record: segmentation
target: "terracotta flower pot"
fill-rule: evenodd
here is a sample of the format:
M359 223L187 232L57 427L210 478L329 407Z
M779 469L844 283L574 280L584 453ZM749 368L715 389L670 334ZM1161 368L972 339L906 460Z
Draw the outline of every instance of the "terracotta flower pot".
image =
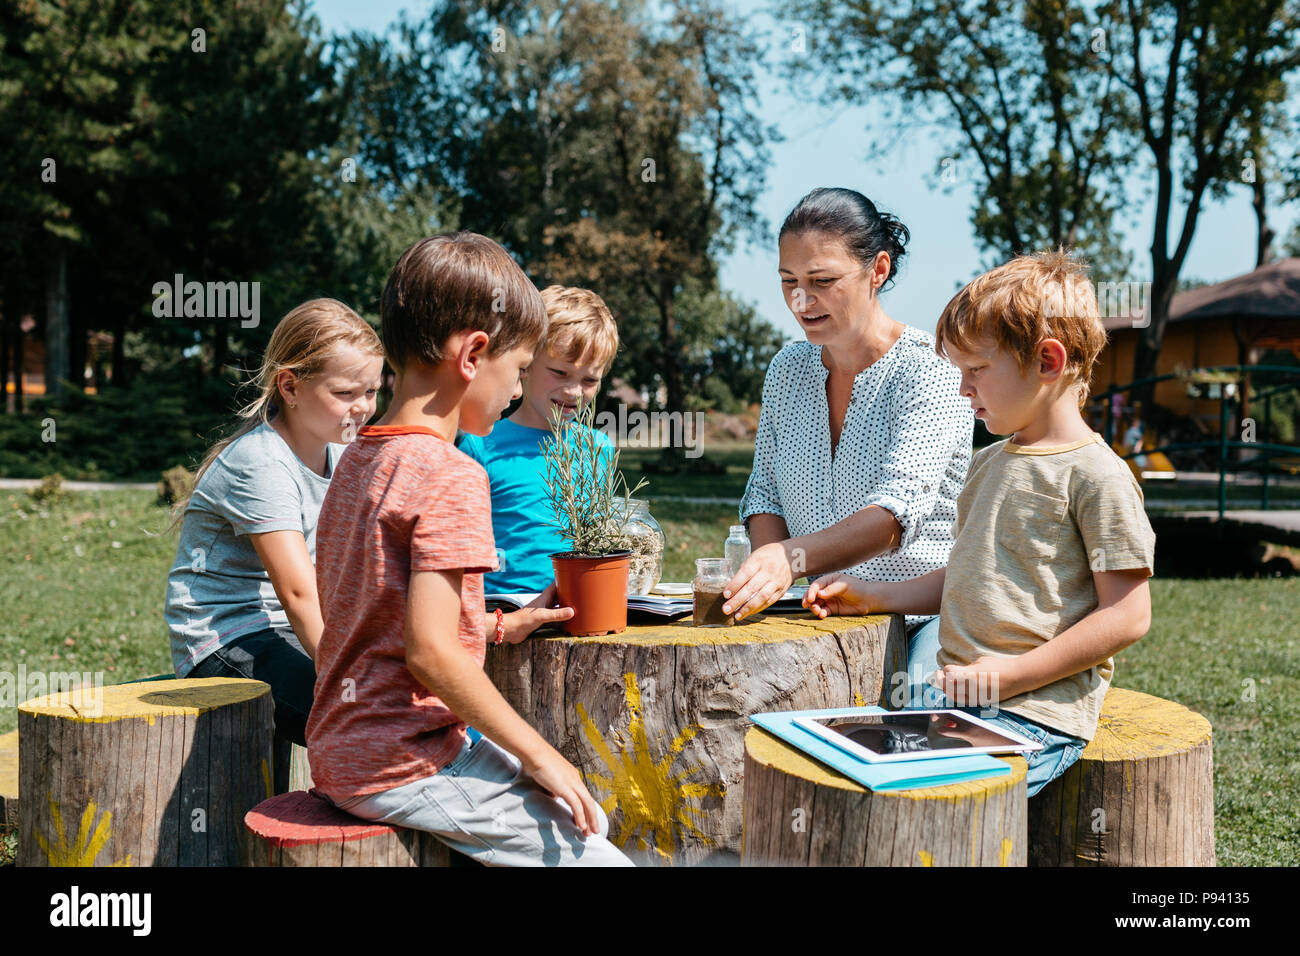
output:
M593 557L557 554L550 555L555 575L559 605L573 607L575 615L562 624L567 633L574 636L588 636L623 632L627 625L627 592L630 561L630 551L621 551L613 554Z

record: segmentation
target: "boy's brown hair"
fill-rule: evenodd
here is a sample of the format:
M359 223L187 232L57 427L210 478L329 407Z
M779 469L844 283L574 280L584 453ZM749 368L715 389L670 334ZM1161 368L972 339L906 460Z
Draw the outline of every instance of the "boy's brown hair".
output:
M433 364L444 359L443 347L451 335L462 330L482 330L490 335L489 353L494 355L522 345L533 347L547 334L547 314L540 293L505 249L487 237L466 230L424 238L405 250L390 274L380 299L381 337L391 366L398 371L413 360Z
M1023 371L1033 364L1039 343L1050 337L1059 341L1066 347L1066 377L1080 389L1080 408L1086 403L1093 367L1107 339L1100 317L1096 296L1085 265L1061 249L1020 256L974 279L947 304L935 328L936 352L943 355L946 342L964 351L974 351L978 339L990 340L1015 356Z
M619 346L619 336L617 326L612 314L600 296L587 289L551 285L541 292L548 316L548 331L543 347L548 355L580 365L594 364L602 367L602 376L609 371Z

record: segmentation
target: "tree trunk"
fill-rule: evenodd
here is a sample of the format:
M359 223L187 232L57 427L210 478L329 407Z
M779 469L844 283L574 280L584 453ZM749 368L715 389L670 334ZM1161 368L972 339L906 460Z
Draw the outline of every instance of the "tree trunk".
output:
M661 283L657 298L660 315L662 344L663 348L663 371L666 390L666 411L681 413L685 411L684 393L679 362L679 346L675 318L673 310L674 297L671 283Z
M88 339L87 318L83 310L69 310L68 378L78 390L84 392L85 388L85 373L87 361ZM88 300L90 296L82 297L78 294L78 301Z
M67 691L29 700L19 707L21 866L62 866L236 865L245 814L271 793L272 700L266 683L242 679L212 678L145 682Z
M48 267L46 287L46 321L45 342L46 346L45 387L46 396L55 401L62 397L64 381L69 375L69 328L67 270L67 254L65 246L60 242L55 245L53 255Z
M11 347L12 337L11 328L16 325L7 306L0 315L0 396L3 400L4 413L12 413L13 403L9 387L12 351Z
M128 385L125 368L124 342L126 331L126 320L125 315L119 315L114 321L111 359L110 382L114 387L123 388Z
M1257 247L1256 268L1261 267L1271 261L1272 255L1271 246L1276 233L1267 224L1266 193L1266 181L1262 173L1257 169L1254 176L1252 205L1257 218Z
M1085 749L1081 759L1040 791L1029 803L1029 863L1035 866L1215 866L1212 734L1208 720L1182 705L1141 693L1111 687L1107 693L1096 734Z
M1133 372L1133 381L1155 376L1157 372L1159 353L1176 285L1176 275L1171 270L1157 267L1153 279L1148 317L1149 323L1141 332L1136 345ZM1140 400L1144 408L1149 410L1154 403L1155 383L1147 383L1132 390L1129 395L1128 405Z
M0 828L9 827L17 828L19 824L18 758L19 754L18 731L14 731L0 736Z
M241 835L241 861L244 865L258 867L348 866L447 867L452 859L465 860L431 834L388 824L375 823L354 817L313 793L294 791L265 800L247 813Z
M829 768L757 726L745 736L744 866L1025 866L1027 858L1026 763L1020 756L1003 758L1013 767L1009 775L946 785L901 791L873 791Z
M24 345L25 333L22 327L22 319L20 318L14 323L14 339L13 360L15 384L13 406L15 413L20 415L24 413L24 376L25 354Z
M906 668L906 638L899 615L818 619L772 614L748 624L725 628L694 628L687 621L655 626L631 626L617 636L534 638L520 644L489 647L485 670L510 704L578 769L610 818L610 840L640 862L658 864L735 863L740 853L743 805L744 736L754 712L835 706L884 705Z
M213 353L212 376L218 379L222 377L224 368L229 355L228 318L217 318L214 323L213 336Z

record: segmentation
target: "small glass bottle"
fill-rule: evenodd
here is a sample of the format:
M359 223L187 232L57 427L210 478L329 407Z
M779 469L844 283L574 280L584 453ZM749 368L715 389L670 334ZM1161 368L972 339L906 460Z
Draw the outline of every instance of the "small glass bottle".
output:
M724 546L724 553L727 560L731 562L731 570L733 575L738 571L751 552L751 544L747 534L746 526L742 525L730 525L729 534Z
M702 558L696 560L697 571L693 583L694 609L693 622L695 626L706 627L731 626L735 624L734 614L728 615L721 609L726 602L722 592L732 576L726 558Z

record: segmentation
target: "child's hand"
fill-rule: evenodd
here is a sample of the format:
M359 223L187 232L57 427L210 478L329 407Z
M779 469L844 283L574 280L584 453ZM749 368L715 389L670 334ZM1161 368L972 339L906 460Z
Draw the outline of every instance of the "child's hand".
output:
M531 603L520 609L503 615L502 621L504 628L503 642L514 644L522 642L538 628L546 624L560 622L572 618L575 612L571 607L552 607L558 601L555 583L553 583Z
M1025 689L1017 686L1018 675L1016 665L1016 658L984 656L967 665L946 665L936 675L936 684L958 707L991 706L1001 700L1016 696Z
M837 572L818 578L812 583L803 599L803 606L816 616L823 619L830 615L840 615L869 613L873 610L872 601L863 581Z
M575 824L585 837L598 833L599 816L596 805L577 769L556 750L549 747L539 756L521 760L523 770L537 783L557 798L564 801L572 813Z

